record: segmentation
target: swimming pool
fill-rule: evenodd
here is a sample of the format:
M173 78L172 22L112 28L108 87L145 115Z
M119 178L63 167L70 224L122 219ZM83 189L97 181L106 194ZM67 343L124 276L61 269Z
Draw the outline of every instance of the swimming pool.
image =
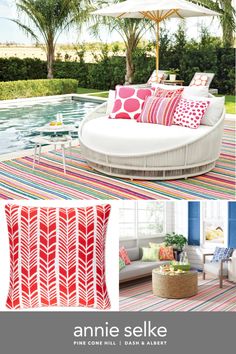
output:
M17 105L4 108L0 108L0 155L2 154L11 153L32 148L33 144L29 140L39 133L35 133L35 129L44 125L56 119L56 113L62 113L63 117L63 122L66 124L74 124L78 125L83 118L88 112L96 107L100 103L75 100L69 99L47 101L45 102L39 102L27 103L27 105L23 105L17 106Z

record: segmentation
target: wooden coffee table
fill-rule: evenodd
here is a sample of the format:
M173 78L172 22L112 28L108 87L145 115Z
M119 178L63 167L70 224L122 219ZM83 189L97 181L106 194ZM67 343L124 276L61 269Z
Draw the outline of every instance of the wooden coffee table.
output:
M152 272L152 282L153 294L160 297L167 298L184 298L191 297L197 294L198 290L198 271L190 271L173 275L165 274L160 273L159 269L154 269Z

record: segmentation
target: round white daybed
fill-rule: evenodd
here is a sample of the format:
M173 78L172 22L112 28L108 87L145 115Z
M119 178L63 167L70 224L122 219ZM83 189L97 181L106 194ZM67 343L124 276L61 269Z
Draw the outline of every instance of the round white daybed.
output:
M85 118L81 124L79 133L81 150L82 155L86 160L89 166L98 171L108 175L119 177L132 179L163 180L185 178L206 173L215 167L216 161L219 157L224 126L225 110L215 126L210 126L202 125L197 129L191 129L175 125L169 127L155 124L138 123L134 120L124 119L109 119L107 113L107 102L98 107Z

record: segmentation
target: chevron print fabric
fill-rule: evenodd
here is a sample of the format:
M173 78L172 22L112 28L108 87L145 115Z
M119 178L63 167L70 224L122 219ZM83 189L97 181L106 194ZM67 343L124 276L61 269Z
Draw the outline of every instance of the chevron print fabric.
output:
M90 307L100 309L109 309L110 305L105 276L105 244L107 227L111 206L107 205L82 208L69 208L29 207L13 205L6 205L5 209L8 228L10 248L10 286L6 306L11 309L18 309L53 306L74 307Z

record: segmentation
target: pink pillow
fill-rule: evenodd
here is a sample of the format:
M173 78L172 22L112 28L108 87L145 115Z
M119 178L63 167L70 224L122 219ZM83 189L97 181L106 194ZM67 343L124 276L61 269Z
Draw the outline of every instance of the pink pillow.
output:
M174 258L173 247L169 246L167 247L161 247L159 252L159 256L160 260L174 260Z
M135 119L139 118L144 102L147 96L152 96L152 90L144 88L135 88L131 86L116 86L116 93L115 100L112 112L109 117L113 119L119 118L124 119Z
M207 86L209 78L206 74L195 74L194 77L191 82L189 86Z
M110 309L110 302L107 290L105 275L105 252L106 232L111 206L107 205L100 205L82 208L26 207L28 206L6 205L5 209L8 228L10 248L10 286L6 306L11 309L17 309L41 307L56 306L90 307L100 309Z
M131 263L131 261L125 248L125 247L122 246L119 251L119 257L122 258L126 265L132 264Z
M198 101L181 98L181 99L178 105L174 114L174 119L173 123L177 125L195 129L199 127L201 120L204 116L210 103L209 101Z
M180 95L177 95L172 98L162 97L158 97L152 96L147 98L140 116L137 120L137 122L146 123L151 123L164 125L168 126L172 125L174 114L180 100Z
M184 89L185 88L181 88L173 90L164 89L159 87L158 87L156 88L155 89L154 96L158 97L162 97L171 98L177 95L181 95L183 93Z

